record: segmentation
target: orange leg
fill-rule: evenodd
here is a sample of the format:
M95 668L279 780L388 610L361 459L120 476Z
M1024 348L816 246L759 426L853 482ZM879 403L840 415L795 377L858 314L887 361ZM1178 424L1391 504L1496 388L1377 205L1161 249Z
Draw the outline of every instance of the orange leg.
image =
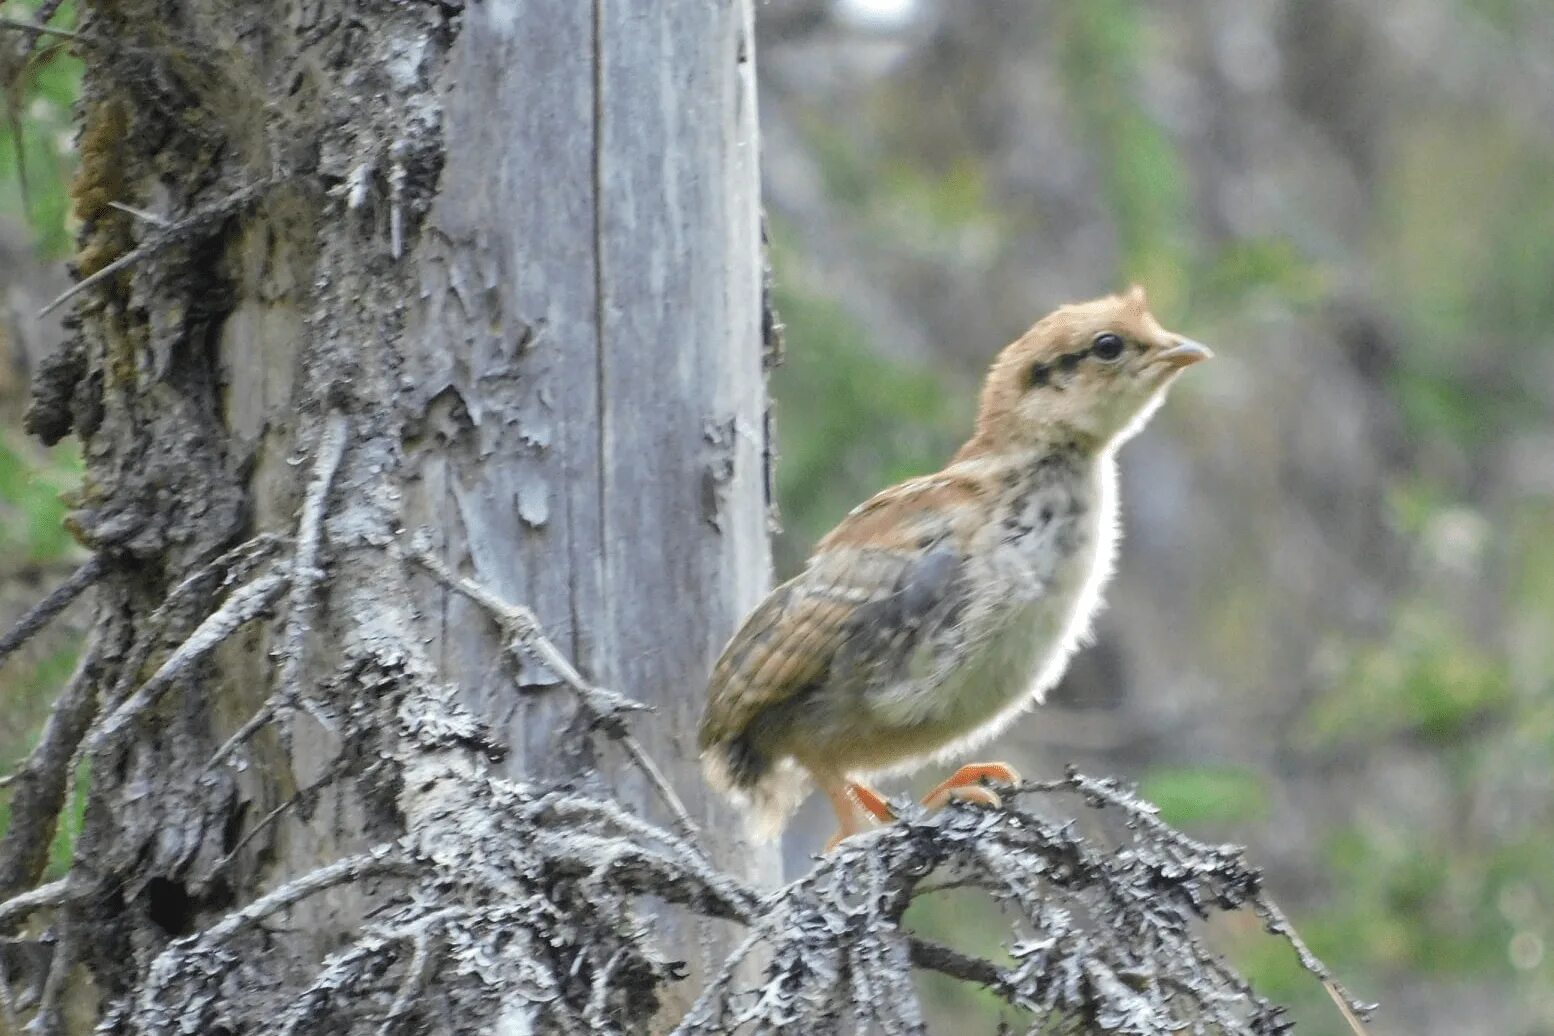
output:
M829 853L842 840L862 830L863 825L858 813L858 806L849 791L849 786L845 783L827 784L821 786L838 818L839 828L823 849L823 853Z
M886 802L878 793L864 785L855 783L840 783L823 787L839 820L839 830L827 843L823 852L829 853L839 842L872 826L869 820L860 815L860 809L876 822L887 822L895 820L895 815Z
M884 799L875 791L867 786L860 783L851 783L848 789L852 798L878 822L887 823L896 819L895 813Z
M968 764L960 768L949 778L936 787L922 800L922 804L930 810L942 808L952 797L996 808L1002 802L996 794L978 783L984 780L1007 784L1017 784L1021 778L1009 764L998 762Z

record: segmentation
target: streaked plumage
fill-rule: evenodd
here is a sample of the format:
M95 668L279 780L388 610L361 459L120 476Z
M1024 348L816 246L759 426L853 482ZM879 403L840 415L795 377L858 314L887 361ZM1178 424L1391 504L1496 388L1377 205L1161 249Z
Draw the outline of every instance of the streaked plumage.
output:
M749 802L757 830L768 835L779 829L814 777L839 809L845 832L856 828L845 789L866 776L896 772L967 750L994 735L1056 682L1088 627L1113 564L1116 541L1115 447L1147 420L1175 372L1208 352L1160 329L1135 291L1057 310L998 356L985 384L975 435L942 471L888 488L851 512L817 547L802 573L773 590L742 624L713 669L700 738L705 770L712 784ZM1115 359L1101 359L1115 344L1095 345L1106 334L1122 336L1127 348Z

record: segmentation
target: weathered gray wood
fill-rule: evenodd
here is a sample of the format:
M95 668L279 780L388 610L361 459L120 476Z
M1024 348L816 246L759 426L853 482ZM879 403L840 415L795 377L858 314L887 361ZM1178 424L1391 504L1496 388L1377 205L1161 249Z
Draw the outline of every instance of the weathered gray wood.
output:
M337 975L319 961L363 935L374 890L355 878L411 874L407 860L329 870L390 843L413 859L484 876L464 889L524 889L487 807L567 780L656 822L669 819L653 789L606 738L581 736L577 698L538 664L514 674L491 618L405 561L408 534L425 527L451 566L536 615L589 679L656 706L632 728L689 806L718 865L759 886L777 877L777 851L747 845L737 816L705 793L694 756L694 727L712 657L768 581L758 197L750 0L499 0L453 5L298 0L279 9L224 0L194 0L170 10L148 0L85 3L85 31L123 44L88 53L80 202L82 275L121 265L73 298L82 330L35 406L35 428L83 436L89 481L73 520L83 544L112 558L100 588L94 686L114 722L89 734L94 780L69 895L59 903L57 966L44 1015L76 996L87 1014L135 990L145 995L117 1024L126 1032L205 1024L214 1010L238 1029L275 1020L309 984ZM239 952L241 997L200 993L203 967L150 969L176 934L258 937L228 920L256 902L288 915L262 954ZM671 1019L730 948L721 923L695 927L666 912L653 931L662 953L691 963L659 1016ZM360 1013L363 1032L410 1002L488 1013L508 981L471 981L468 968L424 998L408 983ZM108 202L158 213L179 230L163 234ZM207 570L211 558L247 539L253 546ZM509 750L488 771L483 737ZM439 695L449 687L487 732ZM493 792L488 772L516 778ZM39 879L30 857L18 882Z
M453 58L443 187L418 252L422 290L407 338L422 345L409 359L415 406L429 430L410 455L422 475L405 507L442 531L449 555L477 580L530 607L590 678L655 705L658 713L637 725L647 751L666 764L719 862L764 884L779 876L776 853L747 844L739 818L707 794L695 767L694 731L707 670L729 632L766 586L769 570L762 462L764 381L761 368L758 191L749 5L720 3L540 0L470 7ZM588 763L567 754L561 734L576 706L538 667L528 675L538 692L518 701L494 658L493 631L468 603L448 601L436 650L446 674L486 718L502 723L512 747L508 771L553 774ZM612 753L598 763L645 815L667 820L644 780ZM680 937L695 980L725 947L696 944Z

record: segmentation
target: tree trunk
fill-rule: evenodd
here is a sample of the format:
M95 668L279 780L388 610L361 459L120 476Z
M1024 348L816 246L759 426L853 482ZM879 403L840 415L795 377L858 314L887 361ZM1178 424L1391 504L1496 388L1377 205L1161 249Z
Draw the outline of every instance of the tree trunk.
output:
M86 76L76 209L82 221L76 339L40 373L30 426L47 440L76 430L88 467L71 526L100 564L97 630L53 725L22 776L0 857L0 897L37 882L77 741L90 770L90 792L70 874L37 893L59 937L39 947L37 1029L54 1032L105 1016L111 1032L193 1025L214 1029L376 1032L386 1018L439 1031L479 1030L503 1018L518 1031L570 1031L555 1018L673 1019L729 949L727 933L665 909L652 931L665 957L686 961L684 983L613 931L527 945L537 918L574 906L543 871L580 853L608 871L600 800L666 826L679 822L639 755L657 761L721 869L763 885L777 877L777 852L747 844L733 811L709 798L697 774L694 732L706 672L720 644L768 583L768 493L751 10L747 0L499 0L462 4L104 0L82 4ZM606 696L568 685L565 666L506 651L516 633L415 558L422 550L510 602L524 605L591 682L655 707L625 733ZM649 892L654 861L620 863ZM595 819L563 823L573 791ZM624 931L635 907L599 907Z

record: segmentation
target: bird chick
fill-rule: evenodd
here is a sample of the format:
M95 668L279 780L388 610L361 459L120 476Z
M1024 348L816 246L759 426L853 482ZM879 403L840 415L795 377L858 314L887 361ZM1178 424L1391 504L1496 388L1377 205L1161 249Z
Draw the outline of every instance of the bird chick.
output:
M1126 293L1059 308L998 354L985 380L973 435L941 471L887 488L848 514L817 546L802 573L773 590L745 620L715 664L698 739L709 783L747 806L755 835L770 838L780 830L813 781L832 801L845 838L868 824L860 809L883 821L892 814L864 781L962 754L994 736L1057 682L1097 611L1114 562L1118 534L1115 451L1147 422L1179 371L1212 355L1205 346L1162 329L1137 286ZM934 807L953 794L997 803L979 784L983 778L1015 780L1012 768L994 763L964 766L924 801Z

